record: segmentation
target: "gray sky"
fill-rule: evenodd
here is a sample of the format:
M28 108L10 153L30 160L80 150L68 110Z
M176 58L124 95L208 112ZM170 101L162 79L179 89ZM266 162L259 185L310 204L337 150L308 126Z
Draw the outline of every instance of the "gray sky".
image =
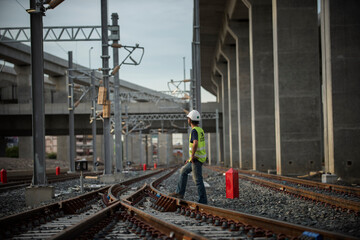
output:
M189 70L191 66L191 48L192 34L193 0L108 0L108 22L111 23L111 13L118 12L119 18L121 44L134 45L138 43L145 48L145 55L140 66L124 66L120 71L120 78L155 90L168 90L167 83L170 79L183 80L183 57L186 57L186 78L189 78ZM66 0L53 10L48 10L43 20L44 26L80 26L101 25L100 8L100 0ZM89 67L89 48L94 47L91 51L91 68L101 68L101 42L60 42L56 43L44 42L45 51L67 60L67 51L73 51L74 62ZM0 0L0 27L28 27L30 23L30 15L23 10L29 8L29 0ZM203 90L202 95L202 101L215 101L215 97ZM120 62L125 55L125 51L120 48ZM109 62L112 68L112 57ZM112 56L112 50L109 55Z

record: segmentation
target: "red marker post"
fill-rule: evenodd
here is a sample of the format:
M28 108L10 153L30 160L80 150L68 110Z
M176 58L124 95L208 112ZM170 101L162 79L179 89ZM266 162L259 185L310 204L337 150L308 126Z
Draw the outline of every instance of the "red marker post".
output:
M234 199L235 198L239 198L239 182L238 171L237 171L232 168L228 170L225 175L226 177L226 198Z
M158 168L157 167L157 163L154 163L154 169Z
M56 175L60 175L60 167L58 167L60 166L56 167Z
M4 169L3 168L0 172L1 183L5 184L6 182L7 184L7 171Z
M146 171L147 169L147 165L145 164L143 164L143 171Z

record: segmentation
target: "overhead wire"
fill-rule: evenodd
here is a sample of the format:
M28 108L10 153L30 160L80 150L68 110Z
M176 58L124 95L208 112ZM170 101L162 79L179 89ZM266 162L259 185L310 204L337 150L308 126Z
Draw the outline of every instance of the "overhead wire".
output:
M26 8L17 0L16 1L26 12Z

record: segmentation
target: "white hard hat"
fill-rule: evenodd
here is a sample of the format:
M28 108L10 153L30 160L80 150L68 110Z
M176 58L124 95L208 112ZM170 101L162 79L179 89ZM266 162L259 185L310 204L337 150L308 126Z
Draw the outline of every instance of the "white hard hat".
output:
M197 110L193 110L186 116L189 118L193 121L200 121L201 117L200 118L200 114Z

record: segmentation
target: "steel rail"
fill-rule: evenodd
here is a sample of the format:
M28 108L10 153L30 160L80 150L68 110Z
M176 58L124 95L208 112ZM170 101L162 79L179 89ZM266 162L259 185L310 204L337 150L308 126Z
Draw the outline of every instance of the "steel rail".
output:
M73 239L77 237L80 237L85 234L89 229L107 219L115 218L121 209L126 211L126 215L130 216L132 218L136 218L136 221L139 221L143 223L150 223L151 221L151 226L156 229L163 234L174 237L177 239L207 239L192 232L187 231L176 226L172 224L162 221L151 215L144 212L139 209L132 206L128 204L118 201L109 207L104 209L91 217L90 219L86 219L82 221L78 224L74 226L67 229L51 238L53 240L60 240Z
M177 239L207 239L190 231L183 229L168 222L161 220L150 214L146 213L135 206L141 202L148 196L154 200L152 207L157 210L163 212L174 212L194 218L196 213L196 220L202 221L201 217L207 221L216 225L221 225L224 229L228 228L232 231L239 230L240 227L244 227L246 231L253 230L257 236L273 236L274 232L280 239L291 238L296 238L302 235L306 231L320 234L325 239L356 239L354 237L327 231L312 228L271 219L260 217L238 212L174 198L168 196L156 188L161 182L172 174L175 170L152 182L150 186L145 184L144 186L133 194L125 198L115 202L111 207L113 210L102 211L96 220L90 221L94 224L100 222L107 221L106 225L112 220L105 220L113 215L119 214L120 208L126 209L126 218L121 212L122 220L131 221L129 226L133 224L132 230L138 234L143 231L149 231L149 228L156 229L162 234ZM65 231L61 238L53 238L56 239L67 239L72 238L75 233L77 237L80 232L84 232L92 226L88 222L83 222L78 227L74 227ZM93 237L94 232L86 237ZM107 227L109 232L111 227ZM100 231L99 229L94 231Z
M130 196L124 199L121 199L121 202L128 205L135 205L141 202L147 196L153 197L155 201L152 206L155 209L164 212L177 210L180 214L180 209L190 216L190 212L193 213L193 217L195 217L195 213L200 216L210 218L210 216L214 219L221 219L221 223L227 222L228 226L232 224L242 225L249 229L253 228L264 234L274 232L282 237L298 237L306 231L321 234L326 239L356 239L354 237L327 231L312 228L271 219L247 214L225 209L210 206L193 202L170 197L157 189L157 186L166 178L172 174L170 173L151 183L150 186L146 185ZM152 218L148 221L154 221Z
M74 239L79 236L79 233L81 233L87 230L92 226L96 225L99 222L105 218L107 218L112 214L113 214L120 204L120 202L116 202L116 203L100 211L92 216L92 217L85 219L77 224L73 226L68 228L49 239L57 240L66 239L64 240L70 239Z
M336 191L342 193L351 194L360 197L360 188L339 185L333 184L324 183L312 181L311 180L301 179L291 177L274 175L273 174L269 174L258 172L243 170L238 169L239 174L240 173L259 176L267 178L269 178L282 181L286 181L307 186L318 187L318 188L327 190Z
M360 202L351 201L346 199L343 199L322 194L311 191L285 185L264 180L249 176L239 175L239 178L246 180L249 180L255 183L260 183L260 185L266 186L285 193L290 194L302 196L306 200L311 200L319 202L323 202L330 205L334 208L339 207L343 209L344 211L348 210L352 211L356 213L360 213Z
M20 224L31 223L32 219L36 219L40 217L44 217L44 218L50 214L50 212L54 212L67 211L65 210L72 211L76 211L76 207L72 202L78 202L83 199L87 199L97 195L102 192L104 192L110 187L107 186L79 196L65 200L43 206L27 211L5 217L0 219L0 226L3 228L0 230L11 229L15 226Z
M289 223L272 219L247 214L206 205L201 204L189 201L182 200L178 200L178 204L184 208L188 208L192 210L196 210L213 216L218 216L222 219L225 218L229 221L240 222L245 225L257 226L280 234L284 234L288 236L295 237L299 237L302 233L306 231L320 234L326 239L356 239L355 237L317 229Z
M307 185L320 188L321 189L336 191L342 193L351 194L360 197L360 188L345 186L340 185L317 182L309 180L293 178L292 177L280 176L268 174L256 172L257 173L251 173L253 174L264 177L269 178L291 182L304 185L306 186ZM250 174L249 173L249 171L241 170L238 172Z
M345 211L349 210L351 212L358 214L360 213L360 202L353 201L323 194L308 190L298 188L282 184L272 182L254 177L246 175L239 175L239 178L251 181L278 191L282 191L284 193L293 195L300 196L306 200L311 200L324 203L329 204L334 208L338 207ZM226 171L221 168L217 168L221 173ZM243 171L239 171L240 173Z
M176 239L197 239L201 240L206 239L208 239L204 237L195 233L188 231L179 227L175 225L164 221L139 209L128 204L124 202L121 202L121 204L131 211L135 213L140 219L145 222L152 225L153 227L158 229L163 233Z
M112 203L118 200L118 196L121 191L123 190L121 186L125 185L129 185L133 183L134 183L134 181L130 179L130 180L125 181L120 184L115 184L111 186L110 187L107 195L110 203ZM162 170L154 172L150 174L145 175L141 177L140 176L138 181L140 181L146 178L149 178L165 170L163 168Z
M4 184L0 184L0 192L3 192L23 187L25 187L30 185L32 180L32 176L28 176L30 177L18 178L20 177L14 177L10 178L10 182ZM48 179L48 183L50 184L52 183L65 181L74 179L79 178L80 174L73 174L69 175L65 175L59 176L51 175ZM83 175L86 176L92 176L97 175L99 174L87 173ZM13 180L16 179L16 181Z
M72 198L43 206L27 211L16 214L2 218L0 218L0 238L7 235L7 231L12 234L17 235L21 232L21 228L26 227L30 224L32 226L40 223L32 223L39 220L46 222L56 218L59 216L63 216L67 214L76 214L85 211L86 209L85 203L91 200L99 197L99 194L106 197L106 192L110 186L106 186L104 187L85 194ZM125 181L122 184L126 186L149 177L150 177L163 171L164 170L158 170L158 171Z
M56 240L65 239L71 239L77 237L82 237L83 234L87 236L84 238L93 237L94 232L89 233L94 225L100 225L105 221L107 225L111 219L117 217L126 210L127 219L130 219L135 223L140 225L148 230L152 229L160 234L168 236L172 238L181 239L206 239L204 237L192 232L183 229L173 224L161 220L135 207L128 203L121 201L117 198L110 206L93 215L91 218L84 220L77 224L67 229L51 238ZM108 195L114 197L118 195L118 190L122 184L117 184L110 187ZM174 170L154 181L158 183L174 173L177 169ZM149 186L145 184L143 188L147 187Z
M179 209L199 214L202 216L212 216L214 220L217 216L222 222L226 221L230 224L237 223L248 227L253 226L259 227L265 230L274 232L280 235L284 234L291 237L298 237L305 231L317 233L321 234L326 239L357 239L357 238L350 236L333 232L322 230L312 228L271 219L243 213L231 210L220 208L175 198L167 196L167 195L156 188L151 183L150 187L152 192L158 196L161 196L155 205L154 209L166 211L166 209L174 209L174 206L170 207L168 206L175 203L179 213ZM164 199L161 202L161 197Z

